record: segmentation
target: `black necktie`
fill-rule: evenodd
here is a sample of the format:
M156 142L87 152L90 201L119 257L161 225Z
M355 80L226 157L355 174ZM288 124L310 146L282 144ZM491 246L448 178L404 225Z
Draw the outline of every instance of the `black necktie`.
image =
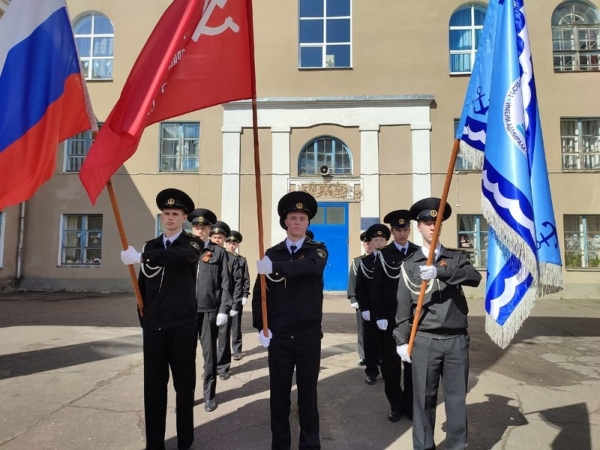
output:
M297 250L297 246L296 245L292 245L290 246L291 254L294 254L296 251Z
M406 255L406 249L404 247L399 251L404 255Z
M167 249L171 246L171 242L170 240L166 240L165 244L165 248Z

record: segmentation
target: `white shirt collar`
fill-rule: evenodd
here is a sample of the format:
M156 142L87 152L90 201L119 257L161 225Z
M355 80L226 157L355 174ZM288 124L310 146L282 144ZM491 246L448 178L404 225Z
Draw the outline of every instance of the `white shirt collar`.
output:
M408 243L404 246L402 246L396 242L394 240L393 242L394 244L399 251L405 250L405 253L407 253L408 249Z
M435 257L434 260L437 260L439 257L441 250L441 244L438 244L436 248L434 253ZM427 259L429 255L429 249L423 246L422 245L421 250Z
M167 240L171 242L171 244L179 237L183 230L181 230L181 231L174 235L169 238L168 239L164 233L163 234L163 246L167 247L166 246L166 242Z
M297 247L296 251L302 247L303 243L305 240L305 238L304 237L299 240L295 242L292 241L288 238L287 237L285 243L288 250L291 254L291 246L294 245Z

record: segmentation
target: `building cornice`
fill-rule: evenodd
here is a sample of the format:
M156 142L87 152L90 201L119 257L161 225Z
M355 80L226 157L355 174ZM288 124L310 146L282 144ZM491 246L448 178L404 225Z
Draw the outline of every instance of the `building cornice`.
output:
M317 107L324 108L380 107L401 106L405 107L410 106L430 106L434 100L434 96L426 94L417 94L415 95L366 96L328 97L269 97L257 99L257 104L260 109L282 108L291 107L295 109L313 108ZM251 108L251 100L243 100L224 104L223 109L230 111L241 110L247 110Z

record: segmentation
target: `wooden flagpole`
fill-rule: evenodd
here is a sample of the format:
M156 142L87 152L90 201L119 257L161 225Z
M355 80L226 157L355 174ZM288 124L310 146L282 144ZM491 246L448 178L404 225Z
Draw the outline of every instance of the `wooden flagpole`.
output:
M249 30L249 40L251 59L251 80L253 92L252 101L252 114L254 153L255 185L257 208L258 241L259 245L259 253L260 259L264 259L264 232L262 208L262 193L261 180L260 157L258 134L256 90L256 77L254 51L254 41L253 18L252 0L247 0L247 18ZM265 275L259 275L261 291L261 303L263 330L264 337L268 337L268 324L266 294L266 282Z
M427 260L426 265L430 266L434 263L435 249L437 245L445 208L454 170L459 148L460 140L455 139L447 172L440 203L433 235ZM418 300L413 318L413 324L411 330L408 346L408 354L412 356L412 351L417 330L420 321L424 297L428 282L423 279L421 286Z
M109 179L107 183L107 188L113 210L117 225L122 244L123 250L128 250L128 243L119 208L111 179ZM134 289L140 316L143 316L143 302L136 275L135 270L133 265L127 265Z

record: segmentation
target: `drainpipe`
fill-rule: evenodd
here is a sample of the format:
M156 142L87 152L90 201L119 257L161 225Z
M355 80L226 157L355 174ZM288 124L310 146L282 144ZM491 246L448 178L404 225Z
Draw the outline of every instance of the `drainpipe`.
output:
M19 231L17 258L16 277L17 281L20 281L22 277L22 259L24 240L25 211L25 202L21 202L20 207Z

